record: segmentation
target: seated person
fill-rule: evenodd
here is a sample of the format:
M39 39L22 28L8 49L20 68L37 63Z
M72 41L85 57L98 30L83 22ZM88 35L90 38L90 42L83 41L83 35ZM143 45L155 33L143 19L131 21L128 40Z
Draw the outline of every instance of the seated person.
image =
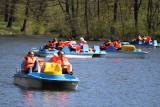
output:
M55 48L57 43L58 43L58 41L55 37L52 42L52 48Z
M22 73L27 74L31 73L32 72L36 72L40 71L42 66L43 66L44 62L44 60L43 59L39 59L39 58L34 56L34 52L33 51L29 51L27 55L28 56L25 56L23 61L21 65L21 69Z
M119 40L115 40L113 43L114 46L116 50L121 50L122 46L121 41Z
M110 46L114 44L110 41L112 40L108 40L104 43L103 44L101 47L101 50L105 50L106 49Z
M61 40L58 40L58 41L55 46L55 49L60 50L62 50L64 46L66 43Z
M141 36L138 36L137 40L140 41L142 41L143 40Z
M48 61L51 62L55 62L61 64L62 70L63 75L64 74L68 74L72 75L73 74L72 71L72 66L69 62L67 57L65 57L64 53L61 49L58 53L53 55L53 57Z
M153 40L151 38L150 36L146 36L145 44L146 43L148 43Z
M85 38L81 37L80 40L80 47L82 50L83 46L83 45L87 44L87 41L83 39Z

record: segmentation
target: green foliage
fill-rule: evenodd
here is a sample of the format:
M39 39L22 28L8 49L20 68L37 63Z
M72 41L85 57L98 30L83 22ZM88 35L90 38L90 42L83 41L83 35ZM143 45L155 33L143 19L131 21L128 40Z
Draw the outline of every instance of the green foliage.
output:
M16 20L13 23L12 28L6 28L8 22L3 22L3 19L0 20L0 33L3 34L40 34L49 34L55 32L59 32L60 36L66 38L71 37L73 32L73 27L75 31L76 29L77 37L81 36L86 37L92 39L106 39L110 38L110 28L113 27L115 28L115 32L114 39L120 38L121 39L130 39L135 38L139 35L149 35L147 34L156 35L160 35L160 25L158 25L160 17L159 13L155 10L158 2L157 0L153 0L153 6L152 10L156 12L153 17L154 25L151 29L148 29L147 15L148 13L148 1L143 1L139 8L138 15L138 23L135 28L134 11L134 2L126 0L118 1L117 6L117 17L115 22L114 19L114 4L115 0L106 1L102 0L99 1L99 14L98 11L98 2L93 0L88 1L88 5L86 7L84 1L79 0L78 7L76 2L74 0L74 13L73 15L72 1L70 0L68 2L69 9L67 13L66 6L66 1L60 0L61 2L56 0L50 1L52 0L46 0L42 3L41 0L36 1L30 0L28 12L28 16L25 15L26 7L26 0L23 0L16 3L15 16ZM23 32L19 31L23 25L24 19L27 19L26 30ZM0 14L3 18L4 10L5 5L0 5L2 13ZM88 23L86 23L86 17L85 10L87 13ZM87 35L87 26L88 24L89 35ZM84 8L87 7L87 10Z

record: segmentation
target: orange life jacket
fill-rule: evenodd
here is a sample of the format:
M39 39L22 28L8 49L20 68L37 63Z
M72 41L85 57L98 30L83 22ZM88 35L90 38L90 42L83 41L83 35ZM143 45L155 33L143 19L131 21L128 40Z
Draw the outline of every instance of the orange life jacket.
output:
M28 56L25 56L24 59L26 60L25 65L26 70L28 68L29 68L33 67L36 60L36 58L34 57L32 58Z
M113 43L114 47L117 49L123 48L122 47L121 42L116 41L114 42Z
M115 41L113 42L115 49L118 49L119 47L119 45L117 41Z
M104 49L106 49L110 46L114 44L111 42L106 42L108 43L104 43L101 47Z
M121 42L118 42L118 48L122 48L122 46Z
M67 66L69 64L68 59L67 57L63 57L63 60L61 60L59 56L56 54L54 54L52 60L52 62L54 62L58 63L62 65L62 68L67 68L66 64Z
M61 48L63 48L66 43L66 42L61 41L61 43L60 41L58 47Z

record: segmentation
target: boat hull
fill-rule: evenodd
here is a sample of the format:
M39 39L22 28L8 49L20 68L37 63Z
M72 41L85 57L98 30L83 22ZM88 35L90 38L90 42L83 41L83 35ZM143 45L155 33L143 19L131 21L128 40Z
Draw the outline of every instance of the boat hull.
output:
M92 58L92 55L94 54L65 54L66 57L71 58ZM39 54L40 57L50 57L48 58L53 57L54 53L52 54Z
M104 54L93 54L92 57L95 58L105 58L106 53Z
M51 89L66 90L66 89L71 90L76 90L78 86L78 82L79 80L77 78L73 79L75 78L70 79L65 77L69 77L71 76L67 74L57 75L50 75L46 74L42 75L40 73L35 75L34 74L32 75L16 74L14 74L14 84L18 85L25 88L41 89Z
M105 56L107 58L149 58L149 54L146 52L141 53L135 52L107 52Z

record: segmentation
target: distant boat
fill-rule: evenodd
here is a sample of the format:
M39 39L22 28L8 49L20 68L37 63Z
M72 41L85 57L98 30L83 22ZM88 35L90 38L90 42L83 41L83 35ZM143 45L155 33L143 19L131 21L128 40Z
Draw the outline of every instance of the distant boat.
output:
M104 52L106 51L100 51L97 46L94 46L95 50L96 50L95 52L91 51L89 51L89 47L88 45L84 45L82 51L69 51L71 50L67 47L69 46L64 46L62 50L65 52L65 56L69 58L85 58L100 57L104 57L106 53ZM54 50L42 49L31 49L34 51L35 55L42 57L51 57L60 50L52 49Z
M150 47L160 47L160 43L157 42L157 40L153 40L147 43L145 43L145 42L141 40L137 41L134 41L130 40L129 42L122 42L122 44L132 44L136 46Z
M32 49L35 55L35 56L44 57L52 57L54 53L56 53L60 50L54 49Z
M135 49L137 48L133 45L123 45L121 50L119 50L119 51L114 48L114 46L109 46L106 50L105 49L106 53L105 57L108 58L149 58L149 56L148 52L142 51L140 50L142 49Z
M44 68L46 69L45 72L37 73L39 72L34 72L27 74L23 74L20 72L15 73L13 77L14 77L14 84L18 85L25 88L42 89L47 89L70 90L76 90L78 86L79 79L76 77L72 75L66 74L62 74L61 68L60 68L59 64L55 63L48 62L46 67Z

